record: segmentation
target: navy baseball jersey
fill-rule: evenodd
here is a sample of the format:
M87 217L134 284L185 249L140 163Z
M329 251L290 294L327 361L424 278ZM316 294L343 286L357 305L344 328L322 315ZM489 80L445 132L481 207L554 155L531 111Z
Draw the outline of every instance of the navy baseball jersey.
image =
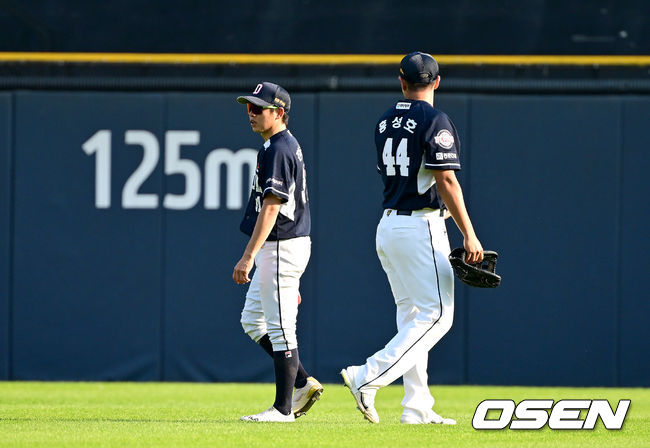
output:
M384 192L383 207L387 209L408 210L417 210L425 208L440 209L445 208L435 185L433 170L460 170L460 144L456 129L448 116L425 101L413 100L401 100L383 114L375 129L375 140L377 152L377 167L384 183Z
M302 151L296 138L287 130L283 130L266 141L258 153L257 160L257 166L250 198L247 206L244 218L240 226L240 230L250 236L253 232L265 195L272 194L281 199L282 203L276 223L267 240L274 241L310 235L311 222L307 191L305 166Z

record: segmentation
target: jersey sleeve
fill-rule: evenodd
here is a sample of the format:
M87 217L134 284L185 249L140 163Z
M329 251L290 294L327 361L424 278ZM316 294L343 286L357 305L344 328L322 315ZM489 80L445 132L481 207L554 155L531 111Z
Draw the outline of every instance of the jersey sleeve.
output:
M425 160L425 167L429 169L440 170L460 170L460 142L455 127L449 118L443 113L439 113L432 121L430 126L424 134Z
M295 189L295 183L294 162L291 154L287 151L266 151L264 164L265 169L261 178L262 197L266 197L270 192L281 199L282 203L288 202L292 193Z

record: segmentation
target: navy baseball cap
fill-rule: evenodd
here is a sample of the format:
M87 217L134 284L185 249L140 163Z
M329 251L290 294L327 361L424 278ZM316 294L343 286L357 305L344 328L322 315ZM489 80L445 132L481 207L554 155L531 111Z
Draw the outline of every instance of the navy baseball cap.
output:
M436 81L439 71L438 64L430 54L419 52L413 52L403 57L400 66L400 75L403 79L412 84L429 84Z
M271 106L282 107L287 112L289 112L291 101L289 94L285 89L278 85L270 82L264 82L257 85L252 94L247 96L239 96L236 101L242 104L249 103L259 106Z

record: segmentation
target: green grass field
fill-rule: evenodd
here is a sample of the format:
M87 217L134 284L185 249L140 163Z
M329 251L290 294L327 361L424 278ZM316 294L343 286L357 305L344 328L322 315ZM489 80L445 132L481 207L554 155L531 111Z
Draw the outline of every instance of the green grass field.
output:
M564 447L650 447L650 389L486 387L478 386L433 386L437 413L459 420L457 426L425 425L403 425L399 424L401 386L392 386L381 390L377 397L377 407L382 422L376 426L364 421L347 389L339 384L326 384L323 397L308 414L292 424L264 424L239 422L240 415L261 411L271 404L274 392L273 384L102 383L63 383L1 382L0 387L0 447L301 447ZM615 406L619 399L630 398L632 402L622 431L607 431L599 421L594 431L553 431L546 428L540 431L475 431L470 423L477 404L487 398L511 399L517 402L529 398L562 399L597 398L610 400Z

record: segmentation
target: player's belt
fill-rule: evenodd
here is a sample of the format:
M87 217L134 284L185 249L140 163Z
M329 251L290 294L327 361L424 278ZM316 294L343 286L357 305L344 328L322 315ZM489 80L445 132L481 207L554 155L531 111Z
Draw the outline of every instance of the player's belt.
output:
M390 214L394 212L396 215L411 216L415 215L416 216L421 216L430 215L437 212L440 216L444 216L444 210L434 209L410 210L398 210L388 209L385 214L390 217Z

